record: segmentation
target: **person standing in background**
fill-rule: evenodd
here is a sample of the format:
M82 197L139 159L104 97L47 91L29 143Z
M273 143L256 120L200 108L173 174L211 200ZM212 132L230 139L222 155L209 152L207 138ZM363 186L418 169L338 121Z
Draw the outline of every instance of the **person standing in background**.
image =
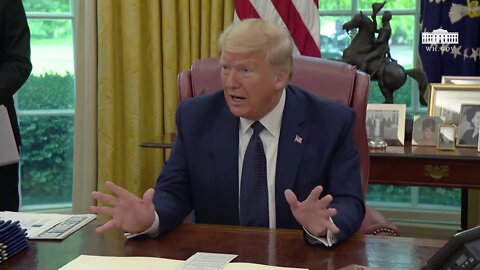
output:
M2 0L0 3L0 105L4 105L8 111L17 146L20 147L21 143L18 121L16 115L13 96L29 77L32 67L30 60L30 33L24 8L21 0ZM19 176L19 163L0 166L0 211L19 211L19 194L18 190Z

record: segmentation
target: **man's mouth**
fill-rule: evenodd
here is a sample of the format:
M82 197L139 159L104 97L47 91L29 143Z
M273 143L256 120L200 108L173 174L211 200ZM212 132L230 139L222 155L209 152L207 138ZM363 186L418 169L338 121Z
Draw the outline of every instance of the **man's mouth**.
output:
M239 96L231 95L232 100L235 102L240 102L246 99L247 98Z

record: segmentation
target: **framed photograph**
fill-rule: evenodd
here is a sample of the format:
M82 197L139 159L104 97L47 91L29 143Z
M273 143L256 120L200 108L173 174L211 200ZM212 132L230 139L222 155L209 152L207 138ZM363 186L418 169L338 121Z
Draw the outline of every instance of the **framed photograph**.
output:
M446 150L454 150L455 148L455 141L456 127L453 125L442 125L439 127L438 140L437 149Z
M405 129L406 104L368 104L367 106L366 123L368 139L372 139L379 138L384 140L389 146L404 145Z
M477 147L477 151L480 152L480 139L479 139Z
M480 85L480 76L442 76L441 81L442 84L449 84L468 85Z
M431 146L436 147L438 143L438 131L440 126L444 123L440 117L434 116L415 116L414 118L412 134L412 145L427 146Z
M477 151L480 152L480 139L479 139L477 147Z
M430 86L430 96L428 108L428 112L429 116L437 116L444 117L446 123L451 123L458 126L460 122L460 114L461 104L480 104L480 85L464 85L444 84L432 83Z
M480 118L480 104L462 104L460 112L460 122L458 126L457 142L457 146L464 147L478 147L479 138Z

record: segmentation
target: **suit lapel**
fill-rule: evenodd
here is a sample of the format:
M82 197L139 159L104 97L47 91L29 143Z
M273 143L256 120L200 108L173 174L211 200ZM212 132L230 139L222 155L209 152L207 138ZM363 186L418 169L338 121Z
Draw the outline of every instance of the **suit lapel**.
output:
M226 212L226 217L233 217L233 220L228 220L229 223L235 224L239 223L238 219L239 211L238 207L239 203L238 200L239 188L238 163L239 125L239 118L232 115L226 103L223 103L224 106L220 115L212 124L210 139L212 139L210 143L212 147L212 154L216 175L218 186L214 189L220 191L217 196L221 199L218 201L224 204L220 207Z
M284 195L285 189L293 189L305 146L306 146L308 137L308 128L303 124L305 119L305 106L303 97L296 93L289 85L286 90L286 101L282 119L282 123L279 141L277 159L275 184L276 194L276 213L277 227L285 227L287 222L292 219L291 211Z

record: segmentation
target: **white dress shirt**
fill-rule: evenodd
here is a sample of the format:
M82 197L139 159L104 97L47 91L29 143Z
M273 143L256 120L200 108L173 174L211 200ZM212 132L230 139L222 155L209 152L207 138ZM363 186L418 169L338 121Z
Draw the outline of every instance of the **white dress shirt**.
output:
M265 127L259 134L265 151L267 171L267 179L269 211L269 220L270 228L276 228L276 217L275 194L275 177L279 139L282 119L286 96L284 89L279 102L275 108L258 121ZM250 139L253 134L253 129L249 127L256 121L240 118L239 133L239 148L238 157L239 179L239 191L240 193L241 181L241 175L245 153Z

